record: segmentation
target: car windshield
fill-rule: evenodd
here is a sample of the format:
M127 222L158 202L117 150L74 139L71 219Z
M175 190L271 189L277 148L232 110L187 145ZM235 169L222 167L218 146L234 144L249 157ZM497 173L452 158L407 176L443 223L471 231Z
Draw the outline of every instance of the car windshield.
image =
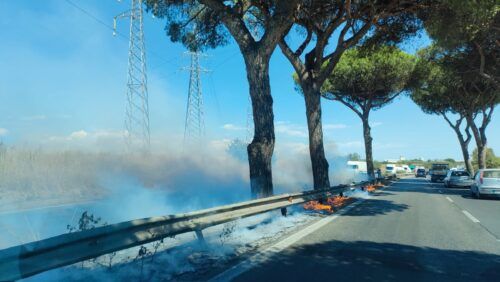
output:
M453 171L452 174L452 176L470 176L470 174L468 172L464 171Z
M483 174L483 178L500 178L500 170L494 170L490 171L484 171Z
M425 169L418 169L417 172L420 173L424 173L425 171Z
M385 169L389 171L393 170L393 167L388 167Z

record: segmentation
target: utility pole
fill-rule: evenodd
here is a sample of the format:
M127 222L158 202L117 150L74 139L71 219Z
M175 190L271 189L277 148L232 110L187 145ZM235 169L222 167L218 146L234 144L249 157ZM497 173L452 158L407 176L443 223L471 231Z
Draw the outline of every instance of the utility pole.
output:
M210 71L201 67L199 63L200 57L205 57L207 56L197 51L189 51L184 54L190 55L190 67L184 67L183 70L188 70L190 73L188 96L185 121L184 144L194 146L201 146L205 132L204 117L203 102L203 98L201 84L200 73L206 73Z
M120 14L114 17L114 30L113 35L116 35L116 27L117 19L126 18L130 19L130 30L128 60L128 73L126 97L127 100L125 120L125 140L130 151L135 145L139 145L147 152L150 148L150 128L146 65L146 53L144 40L143 17L143 11L142 0L131 0L131 9Z

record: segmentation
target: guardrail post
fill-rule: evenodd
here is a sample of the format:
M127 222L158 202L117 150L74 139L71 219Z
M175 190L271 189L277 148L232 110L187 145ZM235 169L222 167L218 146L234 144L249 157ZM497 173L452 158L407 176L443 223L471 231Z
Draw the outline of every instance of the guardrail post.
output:
M287 215L287 209L288 208L285 207L281 208L281 212L282 216L286 217Z
M203 234L201 229L197 229L196 231L195 229L195 233L198 240L200 244L205 245L206 245L206 242Z

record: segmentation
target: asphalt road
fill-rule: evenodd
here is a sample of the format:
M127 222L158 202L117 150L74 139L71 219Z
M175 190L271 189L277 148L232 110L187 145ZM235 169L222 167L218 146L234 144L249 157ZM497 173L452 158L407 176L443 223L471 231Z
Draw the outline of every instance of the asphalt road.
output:
M399 181L341 215L326 221L324 225L299 239L282 250L261 255L260 261L254 261L235 276L225 275L236 281L475 281L500 281L500 199L477 200L470 198L468 190L443 188L442 184L431 184L428 180L411 178ZM235 266L228 273L239 267Z

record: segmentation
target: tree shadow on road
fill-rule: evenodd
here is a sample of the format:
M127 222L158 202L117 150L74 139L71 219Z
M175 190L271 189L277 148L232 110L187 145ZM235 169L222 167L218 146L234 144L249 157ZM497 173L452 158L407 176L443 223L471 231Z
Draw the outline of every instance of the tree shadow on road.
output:
M435 187L419 187L411 186L409 187L391 186L388 190L392 192L411 192L418 193L435 194L456 195L462 195L466 193L470 193L470 190L466 188L455 188Z
M464 198L472 199L470 188L467 187L463 188L445 188L444 186L434 187L417 187L409 185L410 187L393 186L389 187L388 191L395 192L407 192L422 193L431 194L454 195L459 195ZM500 197L489 196L482 199L489 200L500 200Z
M392 195L396 195L393 193L382 191L378 191L370 196L374 197L387 196Z
M368 216L383 215L387 214L391 212L402 212L410 207L405 204L397 204L390 200L374 199L367 199L360 205L359 205L345 213L344 216Z
M479 199L475 197L469 192L470 193L468 193L461 195L462 198L476 200L500 200L500 197L492 196L487 195L489 196L482 195Z
M500 255L473 251L446 250L433 248L390 243L379 243L367 241L340 241L334 240L315 244L302 245L290 248L267 259L257 266L238 277L233 281L478 281L500 281Z

